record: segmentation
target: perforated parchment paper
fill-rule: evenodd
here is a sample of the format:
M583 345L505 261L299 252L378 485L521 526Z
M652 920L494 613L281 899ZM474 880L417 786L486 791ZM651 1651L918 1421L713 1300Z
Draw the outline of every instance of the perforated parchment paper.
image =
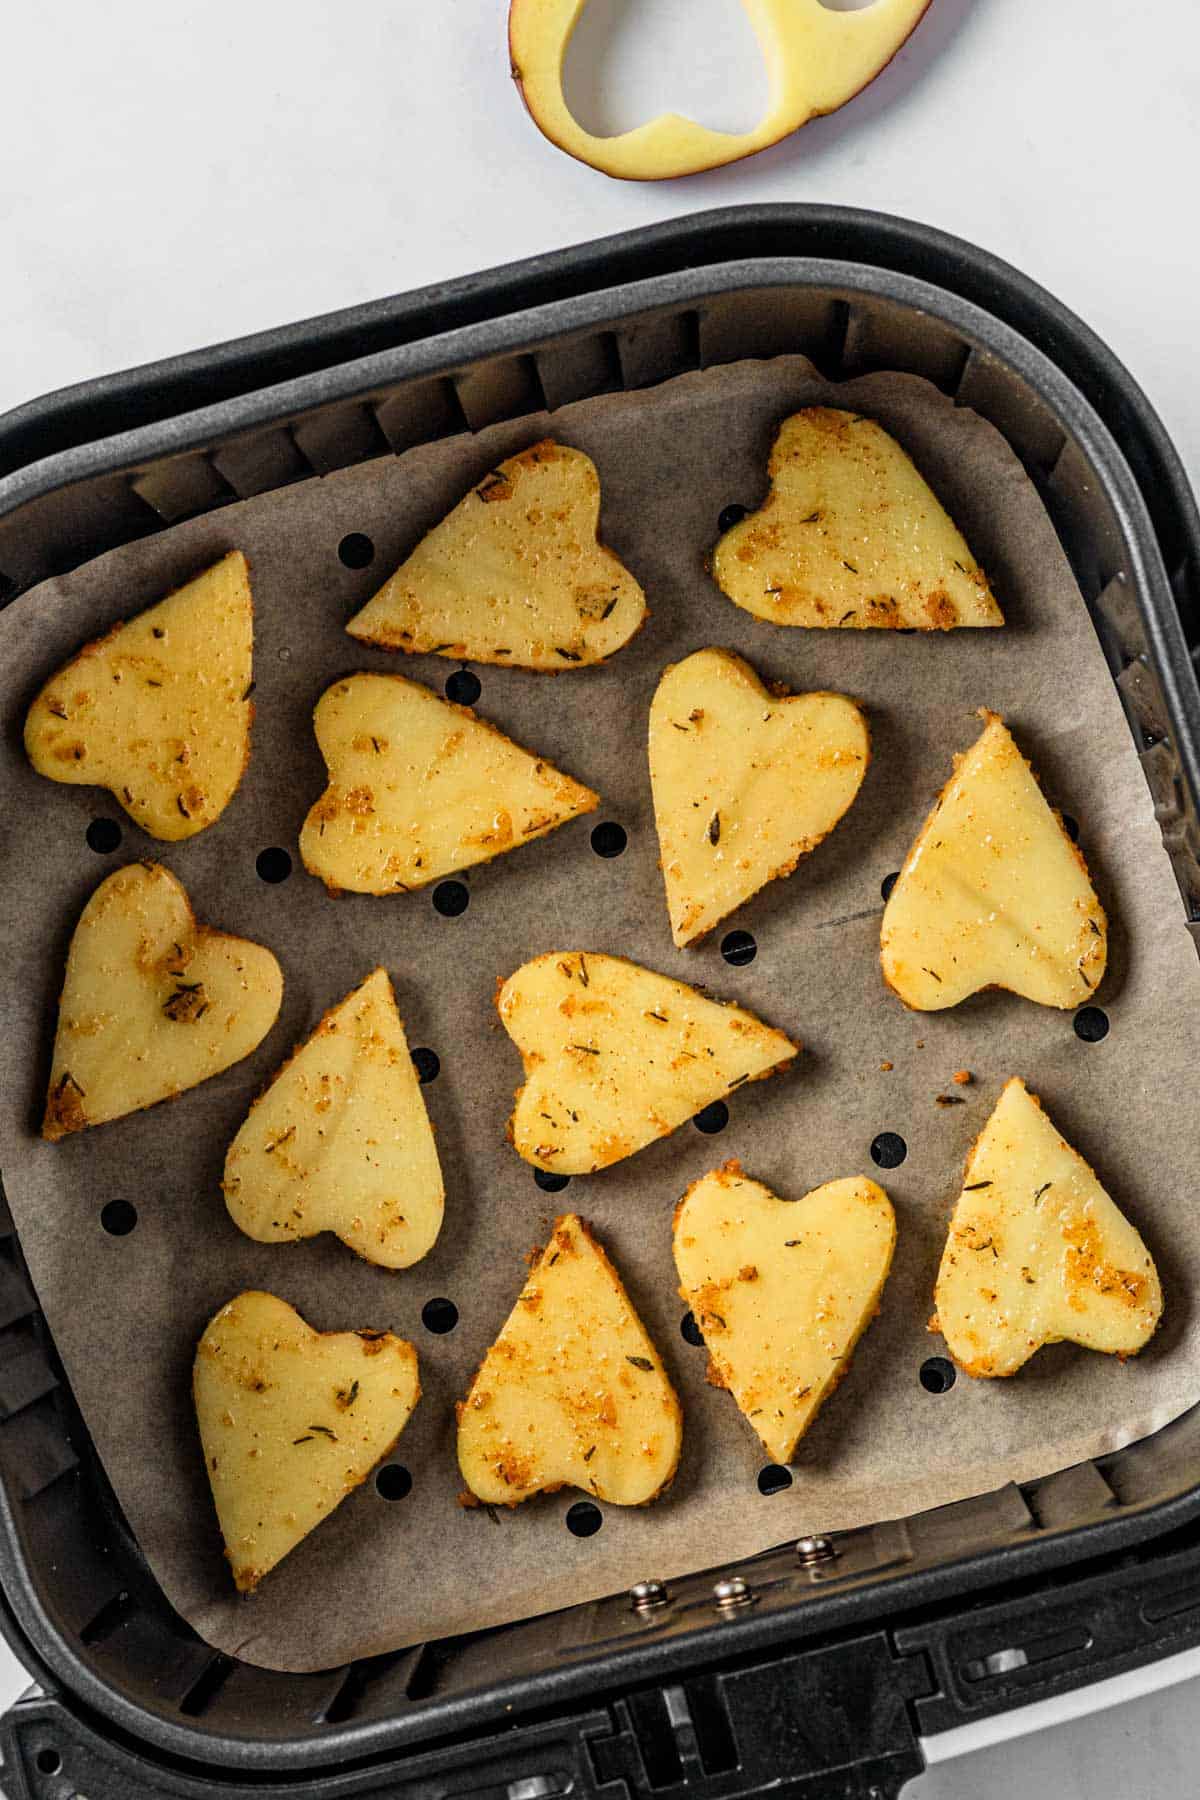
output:
M1200 1059L1200 972L1137 758L1097 641L1049 520L1016 460L994 429L914 377L871 376L831 388L798 358L732 366L452 439L238 504L119 550L16 601L3 616L3 1174L38 1293L97 1448L147 1559L173 1604L216 1647L268 1666L301 1671L594 1598L651 1574L668 1578L760 1551L799 1533L878 1521L1049 1472L1149 1433L1200 1399L1200 1341L1191 1250L1197 1236L1191 1089ZM549 676L483 667L480 712L596 789L630 838L618 859L593 854L588 818L469 874L469 910L441 918L428 895L332 898L298 864L296 834L325 777L309 720L327 683L360 667L397 669L442 689L451 664L364 650L342 625L417 540L497 460L549 432L590 452L602 472L604 537L646 586L652 620L606 668ZM1113 1026L1102 1043L1081 1043L1067 1014L993 992L940 1015L909 1014L882 984L877 959L881 879L896 869L985 704L1003 714L1079 835L1112 926L1109 972L1097 996ZM459 1508L453 1408L523 1283L525 1254L568 1206L589 1219L612 1254L679 1390L686 1415L682 1467L669 1495L643 1511L605 1507L602 1530L582 1541L564 1527L571 1491L499 1515ZM750 966L728 967L715 938L690 953L673 950L661 888L644 745L649 700L666 663L707 644L735 647L770 681L849 692L868 707L875 756L859 800L825 845L735 917L759 943ZM1017 1378L926 1393L917 1371L942 1342L926 1334L937 1262L966 1149L1013 1073L1022 1074L1146 1236L1164 1276L1166 1321L1148 1350L1126 1365L1064 1345L1042 1350ZM881 1309L841 1386L801 1445L790 1490L763 1497L755 1482L765 1457L728 1396L704 1384L705 1352L683 1341L670 1238L672 1207L690 1181L729 1156L786 1196L859 1170L883 1179L897 1209L900 1241ZM732 1095L728 1128L712 1137L690 1125L623 1164L547 1196L503 1138L521 1061L495 1020L494 984L530 956L560 947L621 953L738 1001L805 1042L793 1070ZM190 1404L194 1342L217 1307L249 1285L278 1292L318 1328L391 1327L418 1344L424 1396L395 1454L414 1478L410 1495L389 1504L368 1481L246 1600L235 1596L224 1562ZM991 574L1008 626L927 636L783 630L753 619L722 598L704 569L722 507L761 499L773 429L792 409L818 400L873 413L909 448ZM431 1256L402 1274L368 1267L329 1236L300 1246L259 1247L235 1230L218 1188L225 1150L252 1098L320 1015L380 961L391 971L412 1045L436 1049L441 1074L424 1089L446 1174L446 1224ZM248 777L219 823L187 844L145 839L104 794L53 785L33 774L20 749L23 712L42 680L76 647L236 546L251 558L256 612L257 715ZM111 866L128 857L157 857L181 877L201 918L267 943L287 979L281 1019L254 1056L175 1102L50 1145L37 1136L65 951L82 904ZM84 833L93 815L120 816L125 840L115 858L93 854ZM368 570L343 568L336 547L349 531L367 533L377 550ZM295 872L275 887L256 876L259 849L290 847ZM453 1299L461 1319L450 1336L424 1329L421 1308L432 1296ZM881 1175L868 1150L883 1129L903 1135L908 1159ZM106 1235L100 1209L116 1197L138 1208L130 1236ZM935 1104L961 1067L976 1075L955 1108Z

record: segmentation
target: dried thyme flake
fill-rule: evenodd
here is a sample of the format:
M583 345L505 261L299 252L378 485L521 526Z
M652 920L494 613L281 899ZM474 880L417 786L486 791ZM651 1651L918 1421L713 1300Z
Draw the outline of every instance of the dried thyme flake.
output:
M627 1356L626 1361L640 1370L648 1372L653 1372L654 1365L650 1359L640 1356Z
M567 661L577 663L583 660L581 654L565 647L555 646L555 653L563 659Z
M335 1432L330 1428L326 1426L318 1424L310 1424L306 1429L311 1433L319 1434L335 1442L339 1441Z
M152 636L158 639L163 639L166 634L164 628L156 626L152 628Z
M1040 1186L1033 1195L1033 1203L1035 1207L1039 1204L1045 1192L1053 1185L1053 1181L1047 1181Z
M702 1321L707 1320L723 1329L727 1328L725 1319L714 1312L707 1312L702 1315Z
M372 735L371 740L374 753L379 754L381 746L378 738Z
M306 1434L292 1441L294 1446L307 1442L314 1441L311 1434Z
M600 1054L599 1049L595 1047L572 1043L568 1047L579 1052L598 1056Z
M815 511L798 522L804 524L818 522L820 517L819 511Z
M859 572L858 568L847 560L843 559L843 567L849 571L857 575Z
M336 1397L339 1403L346 1409L353 1407L359 1395L360 1383L356 1377L348 1390L337 1390Z
M147 678L147 685L156 688L162 688L162 682L151 678Z
M552 1267L559 1259L561 1252L556 1251L548 1258L548 1266Z
M671 721L673 728L680 732L687 733L688 731L688 726L684 724L673 721Z
M601 621L607 620L615 608L618 602L619 595L614 595L602 612L600 616Z
M750 1076L749 1072L745 1072L729 1084L729 1091L731 1091L749 1080Z
M963 1190L965 1192L971 1192L990 1187L994 1183L990 1180L984 1180L966 1186Z
M668 1022L668 1016L653 1010L645 1013L644 1016L657 1020L664 1023Z
M941 976L934 969L923 966L923 971L929 975L941 985L942 980Z
M175 1022L195 1022L208 1010L209 1002L202 983L186 983L180 982L164 1004L162 1011Z
M256 680L251 680L242 695L242 701L248 700L255 691L257 684Z
M583 1459L585 1462L589 1462L595 1453L597 1447L594 1443L585 1453Z
M295 1135L296 1127L293 1125L280 1135L277 1139L265 1146L265 1152L269 1154L273 1152Z
M721 834L721 822L719 812L715 812L708 825L706 834L710 845L715 846L719 843Z
M777 597L781 594L782 588L778 586L769 586L763 591L767 595Z
M65 721L68 716L66 710L60 706L48 702L48 711L54 716Z
M186 819L192 816L189 810L185 804L182 796L177 796L176 802L178 810Z
M965 574L967 572L964 564L959 559L956 558L952 559L955 567Z
M785 1240L784 1247L798 1247L803 1243L803 1239L796 1239L792 1240Z
M1088 919L1089 926L1094 935L1101 936L1100 928L1094 919Z
M61 1095L71 1086L80 1096L85 1096L85 1091L73 1075L69 1071L65 1071L57 1085L56 1092Z
M855 609L851 608L841 616L838 622L839 625L843 624L855 615Z
M497 487L508 485L509 478L504 472L498 469L492 469L484 480L474 491L481 499L489 500Z
M959 1095L939 1094L935 1096L936 1104L943 1107L961 1105L966 1103L965 1097Z
M580 952L579 961L579 972L581 984L587 987L590 985L590 978L584 955Z

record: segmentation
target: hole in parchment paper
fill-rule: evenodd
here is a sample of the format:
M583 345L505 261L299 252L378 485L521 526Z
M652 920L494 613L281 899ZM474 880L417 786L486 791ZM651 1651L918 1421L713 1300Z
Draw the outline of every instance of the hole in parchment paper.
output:
M49 1776L57 1775L63 1767L63 1760L59 1751L54 1746L46 1746L38 1751L36 1757L36 1765L39 1772Z
M536 1185L543 1191L547 1193L555 1193L563 1191L569 1184L570 1177L540 1168L535 1170L534 1177Z
M1075 1014L1073 1023L1076 1034L1083 1042L1093 1043L1101 1041L1108 1035L1110 1024L1107 1014L1098 1006L1085 1006Z
M603 1522L603 1516L599 1508L593 1502L584 1500L573 1503L569 1508L565 1516L565 1522L568 1530L573 1535L580 1538L590 1537L600 1530Z
M465 706L473 706L479 699L481 692L481 681L470 669L463 668L454 672L447 678L444 688L446 696L452 703Z
M385 1464L376 1474L375 1482L376 1490L382 1498L388 1501L398 1501L408 1496L414 1485L410 1471L401 1464Z
M880 888L881 895L884 901L888 900L899 877L899 871L889 873L883 878Z
M793 1485L793 1476L789 1469L781 1465L766 1465L757 1475L757 1485L760 1493L767 1496L786 1490Z
M720 948L722 956L727 963L736 967L745 966L753 962L757 954L757 943L753 935L747 931L737 930L727 933L722 940Z
M590 841L592 849L596 855L606 859L614 858L622 854L627 845L627 833L621 825L614 821L603 821L592 829Z
M1079 822L1071 815L1063 813L1061 817L1063 827L1072 842L1078 842L1080 829Z
M945 1393L954 1385L956 1378L956 1370L954 1365L948 1358L935 1356L924 1360L919 1371L919 1379L923 1388L930 1393L939 1394Z
M256 871L260 879L271 884L279 884L288 878L292 870L292 858L288 851L280 847L268 847L259 852L256 861Z
M713 1135L723 1130L729 1122L729 1111L725 1102L718 1100L705 1107L693 1117L693 1123L698 1130L707 1135Z
M119 848L122 840L122 831L120 825L114 820L106 818L96 818L89 823L85 835L88 846L97 854L110 854Z
M874 1163L883 1168L894 1168L903 1163L907 1155L907 1145L903 1137L894 1132L885 1131L877 1134L870 1147L870 1153Z
M701 1330L692 1312L688 1311L683 1317L680 1324L680 1331L685 1341L694 1347L703 1347L705 1341Z
M424 1328L437 1335L445 1335L454 1330L459 1320L459 1312L455 1303L445 1297L435 1297L426 1302L422 1309L421 1317Z
M722 509L718 517L718 529L723 534L730 530L746 517L749 509L739 503L731 503Z
M375 556L375 546L369 536L360 532L351 532L342 538L338 546L338 557L345 567L354 570L360 570L369 566Z
M440 1071L440 1060L436 1052L426 1047L419 1047L411 1052L412 1061L420 1083L424 1085L430 1083L436 1079Z
M432 901L434 909L439 915L449 918L459 917L467 910L470 900L469 890L462 882L455 880L439 882L433 890Z
M124 1236L132 1232L138 1222L138 1215L136 1207L126 1200L119 1199L108 1202L102 1210L100 1217L102 1226L106 1233L115 1236Z

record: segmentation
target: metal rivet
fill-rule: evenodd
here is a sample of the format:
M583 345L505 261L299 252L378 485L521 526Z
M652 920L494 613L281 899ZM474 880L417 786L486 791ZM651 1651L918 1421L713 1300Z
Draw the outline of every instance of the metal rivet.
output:
M669 1599L668 1589L661 1581L650 1580L637 1583L630 1590L630 1599L634 1612L647 1612L666 1605Z
M837 1555L832 1543L827 1537L815 1535L801 1537L796 1544L796 1554L800 1562L805 1565L811 1565L831 1560Z
M751 1603L754 1598L745 1580L739 1576L723 1578L714 1585L713 1596L715 1604L722 1610L731 1610Z

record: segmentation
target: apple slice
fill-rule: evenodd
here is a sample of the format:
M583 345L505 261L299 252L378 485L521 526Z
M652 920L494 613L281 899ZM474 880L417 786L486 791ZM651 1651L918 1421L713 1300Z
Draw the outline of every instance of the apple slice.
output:
M330 1230L365 1260L389 1268L407 1268L431 1250L442 1224L444 1189L436 1146L389 977L378 967L360 986L330 1010L254 1104L226 1154L223 1189L231 1218L247 1236L264 1243L294 1241Z
M191 837L217 820L237 789L249 757L253 615L248 566L242 553L235 551L165 599L84 648L48 681L27 713L24 747L36 771L56 781L108 788L137 825L159 840L177 841Z
M329 773L329 786L309 812L300 836L302 862L332 890L387 894L415 890L464 868L490 860L596 808L599 796L510 740L467 708L450 704L424 686L392 674L360 674L334 684L322 696L314 712L315 734Z
M1066 1142L1020 1077L1008 1080L994 1110L969 1153L936 1284L936 1314L929 1328L942 1334L955 1361L972 1377L1001 1377L1014 1374L1044 1344L1067 1340L1091 1349L1124 1357L1137 1353L1155 1332L1163 1309L1158 1273L1144 1242L1077 1151Z
M767 113L751 132L723 133L676 114L664 114L632 130L609 137L594 136L578 123L568 107L563 90L563 67L567 46L587 0L509 0L510 68L532 119L549 141L579 160L611 176L633 180L663 180L700 172L750 156L791 134L813 118L837 110L873 80L899 50L922 17L930 0L875 0L867 9L835 10L816 0L741 0L760 43L770 80L771 100Z
M622 563L597 540L601 487L595 465L583 452L546 440L498 464L427 536L346 629L359 640L392 649L553 671L600 663L628 642L648 616L642 589Z
M1007 989L1041 1004L1070 1009L1091 998L1104 975L1107 951L1106 919L1090 881L1085 859L1044 797L1034 774L999 716L984 711L985 729L973 747L955 760L954 771L907 857L885 908L881 928L881 960L885 981L909 1007L925 1012L946 1009L988 986Z
M673 1243L681 1296L691 1309L710 1353L709 1382L729 1390L774 1462L788 1464L815 1415L847 1369L856 1344L877 1311L892 1259L896 1233L893 1209L886 1193L866 1176L833 1180L792 1203L745 1176L739 1162L731 1161L694 1182L676 1208Z
M720 921L768 882L785 875L833 829L856 797L871 756L865 715L853 701L837 693L772 694L742 657L721 649L704 649L665 671L651 706L649 734L650 771L668 907L674 941L681 948L696 943Z
M509 1134L520 1157L537 1167L569 1176L612 1165L672 1131L709 1105L745 1083L774 1074L796 1056L799 1046L740 1007L705 998L693 988L621 958L593 953L553 952L528 961L498 988L497 1003L501 1021L520 1051L527 1081L517 1094Z
M253 1051L274 1024L281 1003L283 982L277 959L261 945L198 924L182 884L158 864L136 864L121 868L101 882L85 906L69 947L42 1136L51 1140L156 1104L221 1072Z
M762 506L723 534L713 555L713 575L723 592L749 613L781 625L840 629L903 628L926 630L1003 625L1003 617L966 542L901 447L873 420L848 411L812 406L783 421L769 459L770 492Z
M268 1292L247 1291L220 1308L199 1341L194 1364L193 1393L205 1463L221 1530L237 1589L249 1592L366 1478L373 1467L394 1447L420 1396L417 1353L412 1345L386 1331L316 1332L290 1305Z
M614 1505L639 1506L656 1499L670 1483L678 1466L682 1434L681 1409L660 1357L632 1305L615 1268L584 1222L573 1214L557 1218L547 1247L536 1257L518 1301L458 1407L458 1461L470 1494L484 1504L515 1506L536 1494L571 1485Z

